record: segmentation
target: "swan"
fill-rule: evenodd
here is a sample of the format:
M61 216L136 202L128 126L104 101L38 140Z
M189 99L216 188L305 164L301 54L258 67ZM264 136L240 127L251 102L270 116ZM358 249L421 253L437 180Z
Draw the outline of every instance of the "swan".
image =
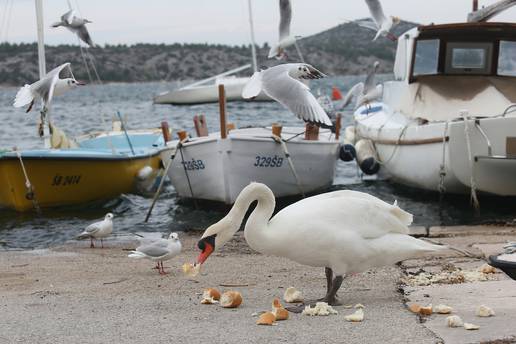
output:
M409 236L408 226L412 221L412 215L398 207L396 202L392 205L366 193L344 190L326 193L303 199L283 209L271 218L275 207L275 198L270 188L263 184L253 182L242 190L228 214L218 222L207 228L198 242L198 247L201 251L197 259L197 264L203 264L214 250L224 245L238 231L250 204L257 200L257 205L249 217L245 226L244 235L247 242L252 249L264 254L284 257L304 265L324 268L327 280L326 295L322 300L332 305L341 305L336 295L346 274L363 272L375 267L388 265L432 251L443 248Z

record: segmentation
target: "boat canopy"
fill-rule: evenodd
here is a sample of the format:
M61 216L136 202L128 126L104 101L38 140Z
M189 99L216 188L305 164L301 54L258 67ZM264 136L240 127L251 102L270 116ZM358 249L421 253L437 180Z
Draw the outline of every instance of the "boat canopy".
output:
M429 120L449 120L457 117L460 110L467 109L472 115L483 116L494 116L502 114L511 104L516 103L516 29L516 25L509 23L465 23L421 26L408 31L399 38L394 69L395 82L384 90L384 100L409 117L419 117Z

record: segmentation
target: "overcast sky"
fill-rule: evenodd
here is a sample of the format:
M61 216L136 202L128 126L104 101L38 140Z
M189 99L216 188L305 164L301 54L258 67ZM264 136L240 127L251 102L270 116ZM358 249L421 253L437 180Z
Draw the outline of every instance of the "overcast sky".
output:
M94 22L88 26L94 41L99 44L135 43L139 42L162 43L183 42L237 44L249 44L249 33L247 0L69 0L83 17ZM368 9L363 0L291 0L293 9L292 33L302 36L307 36L332 27L345 21L369 16ZM423 23L438 23L464 21L471 6L472 0L382 0L385 13L399 16L406 20ZM0 0L0 41L19 42L32 42L36 40L35 16L34 0ZM277 39L277 28L279 19L278 0L253 0L253 5L256 41L260 44ZM54 29L49 28L51 23L58 20L61 15L68 10L67 0L44 0L45 40L47 44L71 43L76 45L77 39L64 28ZM516 7L497 17L497 20L516 22ZM496 0L479 0L480 5L489 5Z

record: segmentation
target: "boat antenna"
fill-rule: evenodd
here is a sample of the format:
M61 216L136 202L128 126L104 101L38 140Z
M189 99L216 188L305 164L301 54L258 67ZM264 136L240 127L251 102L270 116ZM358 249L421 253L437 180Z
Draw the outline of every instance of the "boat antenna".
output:
M251 0L248 0L249 19L250 29L251 40L252 58L252 62L253 72L257 72L258 71L257 66L256 45L255 47L254 27L253 22L252 5Z
M478 10L478 0L473 0L473 10L472 8L473 12L474 12Z

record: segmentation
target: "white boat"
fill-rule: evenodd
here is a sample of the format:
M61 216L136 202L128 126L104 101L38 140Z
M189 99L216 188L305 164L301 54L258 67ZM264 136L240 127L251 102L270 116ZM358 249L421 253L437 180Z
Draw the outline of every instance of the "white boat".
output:
M471 193L475 196L476 191L497 195L516 195L516 24L483 22L421 26L408 31L399 37L394 70L394 80L384 83L382 101L363 105L354 112L357 139L372 140L375 157L394 180L400 183L424 189L453 193Z
M305 127L284 127L282 133L283 144L274 140L272 136L271 128L252 128L231 130L225 139L218 132L203 137L189 138L177 151L168 171L168 175L175 189L180 197L211 200L230 204L234 202L240 191L252 181L261 182L269 186L277 197L281 197L313 192L332 186L340 144L330 130L320 129L318 140L305 140L303 135L305 131ZM164 152L161 156L166 167L170 159L170 152ZM179 141L170 141L168 147L176 147Z
M232 75L252 67L253 72L258 72L257 63L252 14L251 0L248 0L249 19L251 39L252 64L248 64L206 79L181 87L177 89L161 93L154 97L153 103L158 104L189 105L218 102L218 85L224 85L226 92L226 101L247 101L242 96L243 89L250 77L237 77ZM270 97L262 92L251 101L271 101Z
M213 103L218 101L218 85L223 84L225 87L227 101L245 101L242 97L242 92L245 85L249 81L250 77L223 76L215 78L215 82L207 85L198 83L176 89L176 90L164 92L154 97L154 104L194 105L192 104ZM252 101L271 101L271 99L262 92ZM251 66L247 64L248 68Z

